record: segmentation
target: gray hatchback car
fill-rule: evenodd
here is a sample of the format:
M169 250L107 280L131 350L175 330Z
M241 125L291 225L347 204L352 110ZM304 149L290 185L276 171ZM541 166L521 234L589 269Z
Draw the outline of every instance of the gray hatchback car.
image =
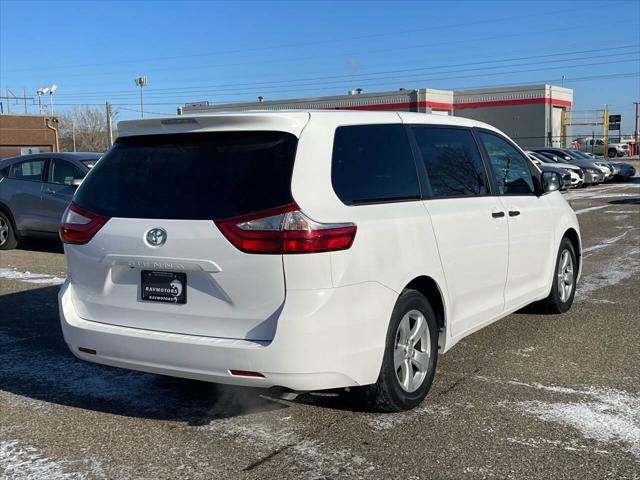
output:
M0 250L15 248L20 238L31 236L57 237L59 225L63 213L72 198L76 188L90 169L102 155L102 153L80 152L68 153L44 153L7 158L0 161Z

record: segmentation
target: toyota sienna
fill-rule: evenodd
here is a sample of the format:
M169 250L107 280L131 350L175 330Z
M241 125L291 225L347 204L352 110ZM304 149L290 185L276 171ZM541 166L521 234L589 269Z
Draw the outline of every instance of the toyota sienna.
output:
M562 313L571 307L581 267L581 245L577 217L561 195L557 173L541 173L509 138L491 126L463 118L392 112L295 111L222 114L120 122L118 140L85 177L63 218L60 230L68 264L68 276L58 295L62 327L68 348L81 359L113 366L222 383L260 387L283 387L297 392L355 386L374 407L388 412L412 408L424 399L432 383L438 357L468 335L533 302L543 300L548 311Z

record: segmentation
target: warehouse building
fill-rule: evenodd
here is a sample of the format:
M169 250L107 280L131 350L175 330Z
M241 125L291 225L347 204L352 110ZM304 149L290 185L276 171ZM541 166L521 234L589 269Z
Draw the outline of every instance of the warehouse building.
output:
M0 159L20 155L35 153L58 151L59 147L58 142L58 121L56 117L50 117L31 115L14 115L6 114L0 116Z
M233 104L211 104L207 101L188 103L178 109L179 115L229 111L312 109L407 111L466 117L488 123L502 130L523 147L550 146L565 146L570 135L563 121L567 110L573 104L573 91L566 88L543 84L517 87L505 87L454 91L425 88L369 93L363 93L360 89L349 92L345 95L266 101L259 97L259 101Z
M567 131L564 119L568 108L573 105L573 93L571 89L544 84L527 86L454 91L453 111L455 115L488 123L503 131L522 147L568 146L567 139L571 140L571 132Z

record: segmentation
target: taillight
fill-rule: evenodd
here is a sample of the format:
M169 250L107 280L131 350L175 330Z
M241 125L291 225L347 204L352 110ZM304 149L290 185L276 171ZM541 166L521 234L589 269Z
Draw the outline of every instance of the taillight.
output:
M62 242L69 244L87 244L109 219L109 218L94 213L84 209L72 203L68 207L63 216L61 226L59 230L59 235Z
M355 239L356 227L353 223L319 223L306 216L295 203L286 206L260 212L255 214L227 219L215 222L219 229L232 244L240 250L247 253L280 254L316 253L349 249Z

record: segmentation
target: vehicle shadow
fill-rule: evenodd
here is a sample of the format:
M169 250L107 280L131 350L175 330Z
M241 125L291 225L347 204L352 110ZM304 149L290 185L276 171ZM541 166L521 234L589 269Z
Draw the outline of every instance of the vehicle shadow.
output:
M64 253L63 245L58 239L40 238L26 238L20 240L17 249L21 250L42 252L49 253Z
M110 413L118 415L187 422L190 426L205 425L223 418L287 408L287 403L269 397L269 390L234 387L125 370L84 362L74 357L65 344L59 324L57 301L58 287L45 287L0 296L0 389L27 398L79 408Z
M635 197L633 198L628 198L622 199L612 200L608 202L609 204L618 205L640 205L640 197Z

